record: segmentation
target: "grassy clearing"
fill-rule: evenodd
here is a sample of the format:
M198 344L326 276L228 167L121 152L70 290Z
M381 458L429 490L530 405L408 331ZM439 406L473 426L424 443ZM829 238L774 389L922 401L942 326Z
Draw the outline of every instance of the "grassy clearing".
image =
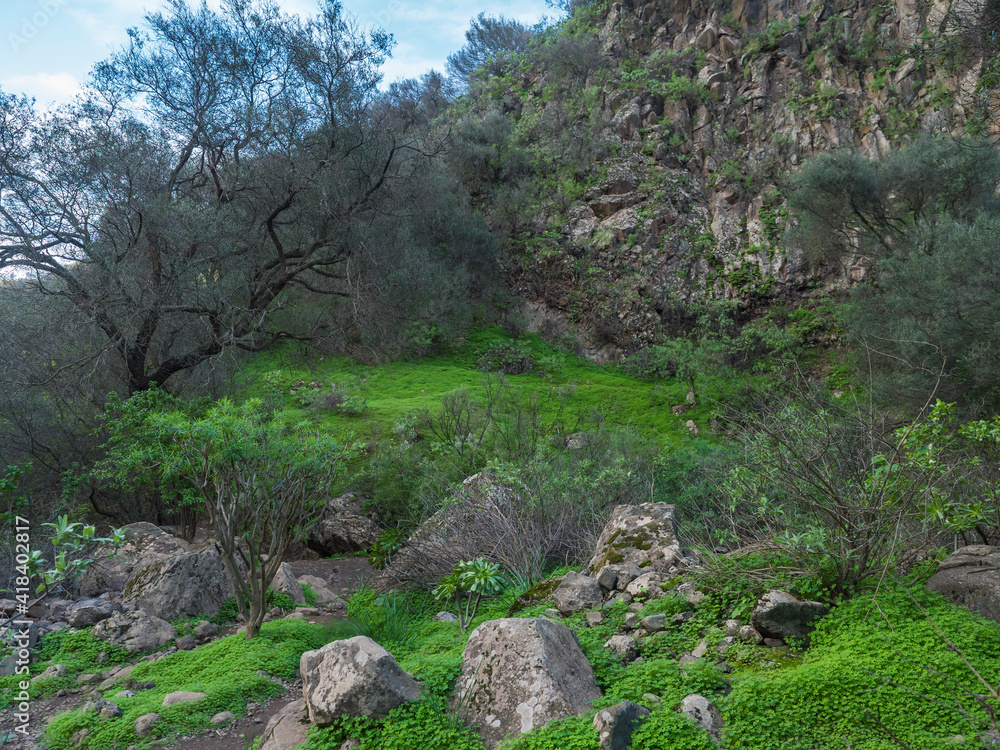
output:
M687 438L686 419L705 425L712 417L708 399L681 417L671 413L670 406L684 403L687 385L674 379L653 384L634 378L613 365L597 365L544 342L535 334L514 339L499 327L476 329L452 351L414 361L399 361L366 367L344 357L317 356L289 346L256 356L243 371L238 387L245 397L257 397L307 419L321 423L336 434L364 437L375 429L389 430L424 409L436 414L445 395L464 388L479 394L486 374L477 368L477 360L495 344L511 345L530 356L535 369L524 374L504 376L510 385L524 394L538 399L543 424L550 429L579 426L595 421L615 426L631 426L642 435L675 441ZM325 408L319 403L333 382L339 390L361 394L368 408L359 414L348 414ZM308 382L321 382L323 386L310 393ZM293 392L292 385L301 380L306 385Z

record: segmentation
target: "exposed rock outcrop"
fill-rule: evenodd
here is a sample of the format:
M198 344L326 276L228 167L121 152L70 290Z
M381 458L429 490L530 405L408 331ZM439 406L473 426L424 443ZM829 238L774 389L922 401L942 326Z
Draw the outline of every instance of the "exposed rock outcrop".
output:
M494 748L505 738L525 733L552 720L585 713L600 695L592 669L581 651L575 633L564 626L543 618L527 619L510 618L485 622L474 630L463 653L463 666L455 691L455 703L466 708L465 719L479 731L487 747Z
M351 492L328 501L318 522L308 537L307 546L322 556L329 556L337 553L364 550L371 546L378 538L382 530L374 517L364 512L360 498Z
M79 628L91 626L109 618L120 608L108 600L92 598L88 598L77 601L68 607L66 613L66 620L70 627Z
M525 545L532 543L525 540L522 533L512 533L511 522L517 516L518 496L514 489L499 482L486 471L466 478L454 500L447 503L414 531L381 576L381 584L387 586L414 584L430 587L452 572L458 562L481 557L516 568L521 560Z
M954 604L966 607L1000 624L1000 547L981 545L972 545L958 549L941 563L935 573L926 584L927 589L944 595Z
M83 596L94 597L109 591L119 593L123 591L134 573L150 563L190 551L190 546L151 523L139 522L124 526L125 544L116 551L114 558L108 556L109 548L100 548L80 584L80 591Z
M221 556L213 549L207 548L197 552L187 553L155 561L136 571L123 592L122 603L130 603L165 620L173 620L201 615L212 617L218 613L224 600L232 595L232 586Z

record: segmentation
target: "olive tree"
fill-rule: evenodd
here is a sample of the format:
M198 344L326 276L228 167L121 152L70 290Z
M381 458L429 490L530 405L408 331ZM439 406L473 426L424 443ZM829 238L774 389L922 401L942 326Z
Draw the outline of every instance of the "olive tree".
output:
M310 338L323 323L322 314L290 315L287 309L292 293L350 297L349 262L367 240L366 229L388 210L383 198L390 187L421 169L419 146L383 123L375 102L381 65L391 49L392 39L383 32L362 33L343 13L339 2L327 0L316 17L304 20L283 15L274 4L252 0L225 0L221 11L169 0L164 11L147 15L145 30L131 30L131 44L95 68L86 99L54 113L37 112L26 99L0 94L0 272L10 269L35 293L60 299L92 328L100 343L91 355L111 355L129 394L163 382L231 349L258 351L286 338Z

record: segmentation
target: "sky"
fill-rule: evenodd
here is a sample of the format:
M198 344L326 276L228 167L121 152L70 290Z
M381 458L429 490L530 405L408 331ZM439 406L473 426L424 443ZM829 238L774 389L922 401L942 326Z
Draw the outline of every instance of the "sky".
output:
M0 0L0 89L9 94L27 94L46 107L70 101L81 83L85 82L92 66L126 43L128 27L142 27L144 13L159 9L162 0ZM452 0L343 0L344 7L364 27L380 27L393 34L397 42L392 57L383 68L386 81L418 76L433 68L443 71L447 55L462 47L469 21L480 12L511 17L532 24L555 12L541 0L477 0L471 3ZM311 16L317 7L315 0L278 0L285 12ZM218 8L218 0L209 0L209 5Z

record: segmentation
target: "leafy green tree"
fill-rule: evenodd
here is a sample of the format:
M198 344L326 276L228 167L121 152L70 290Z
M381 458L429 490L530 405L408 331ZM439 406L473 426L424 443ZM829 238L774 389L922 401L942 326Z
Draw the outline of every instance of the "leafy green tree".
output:
M482 12L471 21L469 29L465 32L466 44L457 52L449 55L447 65L448 71L459 84L465 84L477 71L496 76L503 75L507 67L517 54L526 50L532 37L532 30L527 26L514 19L503 16L489 16Z
M118 466L120 472L150 472L167 481L180 480L199 498L208 517L234 590L239 610L246 620L248 640L258 633L267 609L267 592L291 544L302 541L315 521L347 452L332 438L302 424L293 424L280 416L265 417L254 400L238 406L228 400L220 400L198 415L175 409L152 414L144 419L142 427L109 444L109 462Z
M994 188L1000 181L1000 159L995 148L976 142L926 138L878 162L847 152L825 155L810 162L793 181L792 205L799 213L799 226L789 239L819 262L833 260L868 269L866 280L855 286L843 322L859 349L858 364L871 377L879 400L922 407L931 393L970 404L1000 404L1000 329L998 325L997 264L1000 205Z

